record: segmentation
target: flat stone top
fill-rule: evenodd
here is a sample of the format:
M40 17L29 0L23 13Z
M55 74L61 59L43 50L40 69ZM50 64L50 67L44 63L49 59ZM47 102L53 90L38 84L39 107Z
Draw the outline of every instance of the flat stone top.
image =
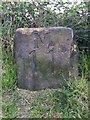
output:
M30 35L30 33L32 33L34 31L39 31L37 32L45 31L45 33L48 33L49 30L53 31L51 30L59 31L57 30L63 31L64 30L69 32L70 30L70 32L73 31L72 29L68 27L50 27L48 28L42 27L40 28L19 28L15 31L20 33L23 34ZM72 38L73 36L73 32L72 33Z

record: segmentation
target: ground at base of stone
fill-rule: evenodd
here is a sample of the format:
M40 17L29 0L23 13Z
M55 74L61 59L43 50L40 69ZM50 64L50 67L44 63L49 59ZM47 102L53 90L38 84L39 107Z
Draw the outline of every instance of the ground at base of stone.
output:
M23 89L16 88L15 91L10 92L6 93L3 94L2 100L3 104L6 104L11 103L12 105L12 101L13 103L15 99L16 107L18 112L17 113L16 118L30 118L30 110L29 112L30 108L30 107L35 100L40 96L44 94L48 94L48 92L51 92L57 89L50 89L35 91L31 91ZM3 114L3 116L2 119L4 116ZM4 112L3 113L4 115Z

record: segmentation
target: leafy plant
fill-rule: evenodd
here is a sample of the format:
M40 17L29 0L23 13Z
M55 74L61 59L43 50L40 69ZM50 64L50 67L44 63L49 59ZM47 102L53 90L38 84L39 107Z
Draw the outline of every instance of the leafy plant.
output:
M80 48L81 42L83 46L83 42L83 41L87 40L89 44L88 36L87 38L82 32L82 36L81 38L80 34L76 33L75 30L88 30L88 7L90 6L89 2L88 4L84 3L78 4L80 5L76 4L75 3L72 7L68 7L72 4L69 2L58 2L60 1L55 2L51 1L53 2L47 1L49 2L43 1L37 1L33 2L2 2L1 6L0 6L2 10L1 16L2 18L2 24L1 26L2 30L2 34L4 51L8 49L6 49L6 47L11 50L8 50L13 52L13 40L14 34L17 28L24 27L39 27L64 26L70 27L74 30L75 38L76 39L79 46ZM89 46L85 42L86 46L84 45L85 47ZM52 8L52 10L50 6L54 6Z

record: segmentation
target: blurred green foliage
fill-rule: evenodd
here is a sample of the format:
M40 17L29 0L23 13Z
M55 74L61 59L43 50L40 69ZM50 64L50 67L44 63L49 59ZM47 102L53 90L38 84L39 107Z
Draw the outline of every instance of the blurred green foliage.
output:
M76 30L88 30L89 28L88 29L89 19L88 21L89 14L88 9L90 5L89 3L82 3L78 5L76 2L73 6L70 2L66 2L52 1L53 2L47 1L42 1L36 0L32 2L2 2L2 4L0 6L2 10L1 15L0 15L2 18L2 23L1 27L2 33L3 49L9 51L13 51L13 40L16 29L22 27L43 27L63 26L70 27L74 30L74 37L78 44L78 45L88 47L88 46L90 43L88 36L85 36L83 32L77 33ZM79 35L82 34L82 36ZM86 32L85 34L87 35Z

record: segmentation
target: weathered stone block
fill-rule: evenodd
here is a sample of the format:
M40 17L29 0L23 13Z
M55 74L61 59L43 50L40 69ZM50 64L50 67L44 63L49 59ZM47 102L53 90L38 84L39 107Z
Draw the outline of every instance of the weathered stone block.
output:
M73 37L73 33L72 29L64 27L54 27L50 28L21 28L17 29L15 36L15 40L14 43L15 47L14 48L15 56L17 67L18 83L18 87L26 89L35 90L43 89L48 88L56 88L66 84L65 80L69 79L69 74L73 67L71 60L74 60L71 58L72 54Z

